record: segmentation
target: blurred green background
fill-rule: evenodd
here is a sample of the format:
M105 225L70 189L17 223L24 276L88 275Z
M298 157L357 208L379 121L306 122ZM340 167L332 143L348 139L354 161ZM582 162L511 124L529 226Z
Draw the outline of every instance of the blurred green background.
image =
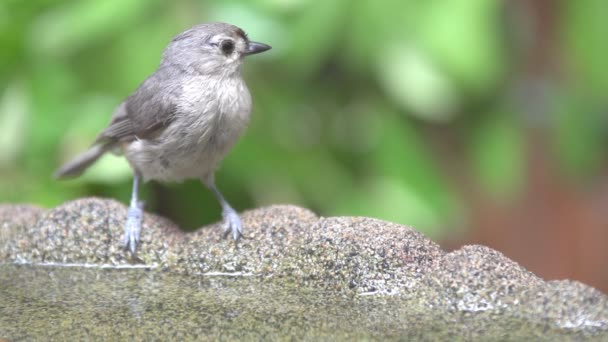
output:
M244 71L255 102L251 127L223 163L216 177L219 186L237 211L280 202L306 206L323 215L367 215L410 225L450 247L478 241L495 247L546 277L573 276L608 290L608 274L581 270L593 260L608 261L602 246L608 244L608 221L602 216L608 207L608 133L607 0L548 1L449 0L437 1L397 0L372 1L254 0L231 1L83 0L0 0L0 202L29 202L48 207L88 195L113 197L126 203L129 199L131 175L128 165L120 157L106 156L77 181L57 182L51 178L54 169L87 148L108 121L113 110L158 65L161 52L172 36L198 22L221 21L236 24L249 33L250 38L274 46L270 52L248 59ZM195 181L168 185L150 183L141 191L149 211L162 213L189 230L220 219L220 209L213 196Z

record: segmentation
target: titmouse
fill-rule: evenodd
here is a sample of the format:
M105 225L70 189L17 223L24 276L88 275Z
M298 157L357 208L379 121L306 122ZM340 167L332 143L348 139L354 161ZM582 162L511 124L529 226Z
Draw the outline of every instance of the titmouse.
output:
M115 151L123 153L133 169L133 184L132 195L124 230L123 244L134 253L139 240L143 215L143 202L138 201L138 189L141 181L155 180L165 182L197 178L211 190L221 204L226 236L230 232L235 240L242 236L243 228L239 216L225 199L214 183L214 171L247 126L252 108L251 95L241 75L241 67L244 57L270 50L270 45L250 41L242 29L226 23L210 23L195 26L175 36L165 49L158 69L141 84L114 112L108 127L101 132L90 149L66 164L55 173L56 178L77 177L107 151Z

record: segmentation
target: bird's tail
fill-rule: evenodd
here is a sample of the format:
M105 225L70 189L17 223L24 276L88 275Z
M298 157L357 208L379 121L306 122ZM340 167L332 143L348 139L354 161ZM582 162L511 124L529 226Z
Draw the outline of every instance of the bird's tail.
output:
M58 179L73 178L79 176L90 166L102 155L107 151L112 148L112 144L95 144L85 152L79 155L67 163L65 164L54 173L54 177Z

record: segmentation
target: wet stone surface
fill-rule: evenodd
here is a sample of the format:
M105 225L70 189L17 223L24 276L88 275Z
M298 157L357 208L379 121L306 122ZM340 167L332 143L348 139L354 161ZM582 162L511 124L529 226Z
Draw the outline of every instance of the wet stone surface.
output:
M17 339L61 338L62 331L74 337L125 338L192 337L265 339L311 338L338 339L443 339L538 340L573 339L608 340L608 296L576 281L544 281L496 251L482 246L467 246L447 254L435 243L411 228L371 218L351 217L321 218L308 210L293 206L274 206L252 210L242 214L246 237L237 244L221 237L221 224L204 227L194 233L183 233L169 221L146 213L139 249L135 257L121 247L126 208L122 203L106 199L88 198L66 203L48 211L32 206L0 205L0 338Z

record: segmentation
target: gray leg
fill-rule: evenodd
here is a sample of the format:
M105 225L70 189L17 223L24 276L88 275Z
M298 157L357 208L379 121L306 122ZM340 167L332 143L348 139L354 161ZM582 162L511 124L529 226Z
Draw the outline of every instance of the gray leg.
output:
M140 238L140 234L143 216L143 202L138 200L138 190L141 176L138 172L134 172L133 184L131 200L128 212L127 220L125 224L125 228L123 241L123 245L131 250L134 254Z
M234 240L238 240L242 235L243 230L242 225L240 218L238 214L229 204L215 185L213 177L209 177L208 179L203 179L203 183L211 190L218 200L222 208L222 214L224 221L224 236L226 236L231 232Z

